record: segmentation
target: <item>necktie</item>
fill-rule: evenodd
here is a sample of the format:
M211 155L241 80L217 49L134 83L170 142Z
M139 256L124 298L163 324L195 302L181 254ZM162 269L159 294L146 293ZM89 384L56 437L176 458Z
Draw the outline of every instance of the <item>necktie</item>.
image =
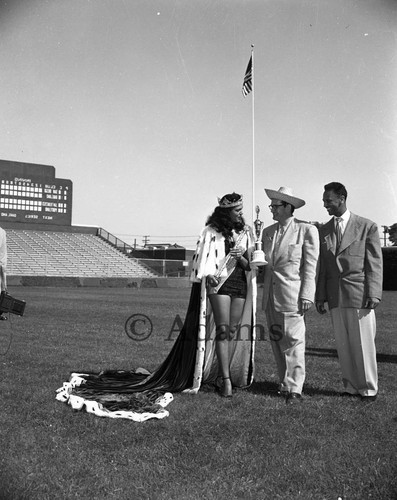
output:
M280 225L277 232L275 236L274 246L273 249L273 253L272 258L273 256L273 262L274 262L277 256L278 251L281 239L284 233L284 227Z
M342 224L341 226L342 218L340 217L336 217L336 248L338 249L340 246L342 238Z
M279 226L278 232L277 234L276 245L279 246L281 239L284 233L284 228L283 226Z

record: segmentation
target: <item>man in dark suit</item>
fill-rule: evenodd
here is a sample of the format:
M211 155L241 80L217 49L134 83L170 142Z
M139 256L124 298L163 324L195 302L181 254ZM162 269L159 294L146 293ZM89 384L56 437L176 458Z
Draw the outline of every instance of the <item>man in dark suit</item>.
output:
M378 390L378 382L375 341L376 329L375 309L381 300L382 290L382 255L378 228L374 222L351 213L346 206L347 192L344 186L336 181L324 186L323 203L332 219L319 228L320 238L320 270L316 293L316 309L321 314L326 313L325 301L330 311L344 386L344 394L361 396L364 401L375 401Z

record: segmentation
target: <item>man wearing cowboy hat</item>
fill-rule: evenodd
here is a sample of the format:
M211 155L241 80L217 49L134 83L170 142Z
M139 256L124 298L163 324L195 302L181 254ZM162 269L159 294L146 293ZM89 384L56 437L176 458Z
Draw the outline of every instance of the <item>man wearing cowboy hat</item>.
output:
M268 263L264 270L263 307L265 309L270 339L277 366L280 383L280 394L285 395L287 404L300 402L305 376L305 326L304 315L314 303L317 269L319 254L319 239L317 227L293 217L294 210L305 205L305 201L294 196L291 189L287 187L280 187L279 191L264 189L271 202L269 206L276 223L264 229L262 239L263 247Z

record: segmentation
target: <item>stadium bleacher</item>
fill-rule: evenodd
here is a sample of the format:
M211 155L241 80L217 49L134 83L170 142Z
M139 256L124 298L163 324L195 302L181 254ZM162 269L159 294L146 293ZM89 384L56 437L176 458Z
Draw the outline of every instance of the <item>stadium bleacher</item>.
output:
M187 269L184 261L180 264L173 262L172 272L166 268L165 259L142 259L142 255L135 255L138 245L131 246L100 227L89 225L72 225L73 199L73 180L56 177L55 166L0 159L0 226L6 233L8 260L6 268L8 286L96 286L149 287L166 285L163 278L185 275Z
M156 277L157 274L134 259L129 257L100 237L92 234L51 231L12 229L6 229L7 238L8 258L7 272L8 276L46 276L116 278L144 277L145 278Z

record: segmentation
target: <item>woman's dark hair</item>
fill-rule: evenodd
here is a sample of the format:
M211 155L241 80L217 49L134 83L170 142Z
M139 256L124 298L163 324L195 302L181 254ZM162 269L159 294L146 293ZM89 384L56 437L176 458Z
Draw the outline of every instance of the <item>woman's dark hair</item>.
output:
M233 229L238 232L243 231L245 224L244 218L238 222L233 222L230 217L230 212L234 207L229 208L221 206L217 206L207 220L206 225L212 227L226 238L231 238ZM222 197L221 202L226 199L228 201L232 203L239 201L242 196L236 193L231 193L233 194L228 194Z

